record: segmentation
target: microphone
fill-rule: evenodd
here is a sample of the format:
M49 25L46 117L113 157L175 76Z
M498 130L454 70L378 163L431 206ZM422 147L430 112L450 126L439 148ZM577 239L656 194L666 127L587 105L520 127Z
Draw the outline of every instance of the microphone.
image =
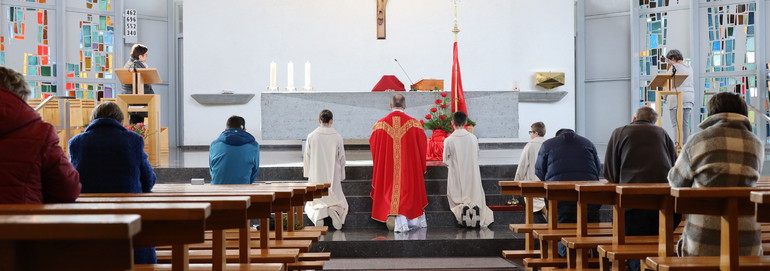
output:
M394 60L399 66L405 74L410 81L411 85L414 85L414 83L408 75L407 73L401 65L398 60L394 58Z
M675 66L674 65L670 66L672 67L672 77L675 76L677 71Z

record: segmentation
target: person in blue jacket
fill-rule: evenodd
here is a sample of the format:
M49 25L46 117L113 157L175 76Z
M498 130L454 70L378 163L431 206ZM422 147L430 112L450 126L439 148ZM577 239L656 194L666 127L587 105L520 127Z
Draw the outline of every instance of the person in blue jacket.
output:
M91 118L91 123L86 127L85 132L75 136L70 140L68 149L70 154L71 162L80 175L81 193L146 193L151 191L156 181L156 175L148 160L148 156L144 151L144 138L140 135L125 128L122 124L124 117L123 112L115 102L103 102L94 109ZM136 247L134 251L134 258L135 264L153 264L157 263L155 247Z
M250 184L254 182L258 176L259 166L259 154L260 148L254 137L249 133L245 131L245 119L239 116L233 116L228 119L226 124L227 129L221 133L219 137L211 143L209 160L210 168L210 174L212 178L212 184Z
M585 181L600 180L602 166L595 147L591 141L577 134L573 130L567 129L561 129L557 132L555 137L545 141L541 146L535 166L535 173L537 177L544 181ZM557 209L559 223L576 223L577 209L576 202L559 201ZM588 205L588 218L589 222L599 222L599 211L600 205ZM564 257L566 254L566 249L560 241L558 254ZM551 206L550 210L554 210Z

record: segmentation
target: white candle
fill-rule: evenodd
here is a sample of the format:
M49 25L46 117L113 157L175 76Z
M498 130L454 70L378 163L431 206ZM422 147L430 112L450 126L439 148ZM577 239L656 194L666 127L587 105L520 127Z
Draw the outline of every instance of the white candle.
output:
M287 67L287 88L292 89L290 88L294 88L294 67L293 62L289 61Z
M277 76L276 72L277 68L276 69L276 64L274 61L270 63L270 76L269 81L270 79L269 88L274 89L278 88L277 87Z
M305 84L304 88L306 89L310 89L312 85L311 82L311 64L309 61L305 63Z

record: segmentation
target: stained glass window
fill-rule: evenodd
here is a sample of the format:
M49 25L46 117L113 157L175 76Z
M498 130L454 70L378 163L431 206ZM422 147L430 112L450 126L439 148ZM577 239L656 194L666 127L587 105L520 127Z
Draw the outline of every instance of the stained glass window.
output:
M666 49L668 30L667 12L661 13L652 13L639 16L645 31L642 37L641 51L639 55L640 75L652 75L656 74L660 71L665 71L668 63L660 61L661 57L665 56L667 49Z
M733 77L729 76L723 77L708 77L704 78L704 95L702 104L705 109L709 99L714 95L721 92L732 92L741 95L745 100L747 104L757 104L755 100L759 98L757 90L757 76L737 76ZM750 110L750 119L756 130L756 124L757 120L753 117L754 112ZM706 117L703 115L702 119Z
M45 0L15 0L18 2L30 3L45 4L49 2L53 3L55 1L53 0L49 1Z
M50 96L56 95L57 88L55 82L40 82L28 81L29 89L30 87L31 94L28 98L46 98Z
M8 40L4 37L0 38L0 63L20 72L26 76L34 76L55 77L56 64L54 56L52 32L53 28L49 24L53 19L53 12L46 9L41 9L22 7L7 7L7 26ZM5 54L6 49L11 51L20 53L7 56Z
M66 69L66 76L72 78L97 78L112 79L113 66L114 60L114 18L110 16L89 14L69 13L73 16L81 17L78 21L79 35L78 45L72 48L80 48L76 56L71 55L68 59ZM75 40L68 43L74 45ZM71 90L68 86L67 90Z
M85 7L89 9L97 9L103 11L108 11L112 10L111 4L112 0L85 0Z
M755 24L756 4L750 3L706 8L707 23L708 31L708 38L706 62L706 72L715 72L745 70L756 70L756 53Z
M74 96L80 99L95 99L104 97L109 98L114 98L116 94L114 90L113 84L99 84L77 83L67 83L67 90L69 96Z

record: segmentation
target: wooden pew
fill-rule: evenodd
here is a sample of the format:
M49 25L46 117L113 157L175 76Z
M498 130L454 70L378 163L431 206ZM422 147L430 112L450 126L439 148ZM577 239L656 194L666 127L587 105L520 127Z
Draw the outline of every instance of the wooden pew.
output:
M133 255L132 238L138 234L142 227L139 215L0 215L0 270L27 270L31 271L46 270L81 271L102 270L133 270Z
M524 224L510 224L509 229L514 232L523 233L525 237L525 246L524 250L503 250L501 255L505 258L530 258L539 257L541 251L535 249L533 232L531 231L535 228L544 228L544 224L539 225L534 223L533 206L533 198L530 194L524 195L520 186L521 181L500 181L501 195L520 196L524 197L525 205L525 220Z
M236 191L272 192L276 193L276 199L272 206L272 210L276 215L276 230L274 234L276 242L282 241L284 237L283 222L280 218L283 212L291 211L292 201L302 204L307 200L314 198L314 194L308 193L308 189L314 191L323 186L303 184L283 185L204 185L174 184L162 184L154 186L154 191L170 193L179 192L223 192L228 193ZM288 258L282 261L288 264L288 269L292 270L303 269L319 269L323 268L323 262L311 261L309 260L326 259L330 257L328 253L301 254L298 249L270 249L271 253L266 253L264 247L269 247L268 241L270 237L263 235L265 231L270 230L266 227L260 227L259 241L264 244L262 253L250 256L252 261L265 262L263 261L275 262L270 259L274 252L289 253L294 253L294 260L290 262ZM237 237L225 231L225 238L239 238L242 247L250 245L250 232L249 228L242 228ZM295 232L288 238L318 240L320 232ZM192 262L205 261L211 257L207 251L191 251ZM269 225L269 216L261 220L261 225ZM234 253L227 251L226 259L230 260ZM306 249L310 246L309 242L303 245ZM159 261L163 255L159 252ZM317 195L322 196L322 190ZM301 262L297 263L298 258Z
M578 232L583 232L589 235L607 235L611 234L611 229L602 228L594 229L584 228L562 228L558 222L558 211L556 207L552 207L552 209L547 216L548 224L547 229L542 230L538 229L533 231L534 236L540 240L541 255L541 259L527 258L523 259L526 267L536 269L544 267L556 267L563 268L568 266L568 260L565 258L556 258L558 243L563 237L574 236L578 235ZM571 181L543 182L543 187L549 206L558 206L558 201L573 201L577 202L579 198L574 185L583 184L597 183L598 181ZM521 183L523 191L527 186L536 187L540 185L534 183ZM591 265L595 264L594 259L590 259Z
M225 258L225 243L223 231L226 229L237 229L244 226L244 221L248 220L246 214L251 202L250 197L230 197L226 196L200 197L168 197L150 196L146 197L134 196L123 196L126 194L111 194L113 197L82 197L78 199L78 203L207 203L211 204L211 214L206 220L206 229L213 231L214 241L208 248L213 251L212 265L207 266L209 269L218 271L230 269L243 270L263 270L263 265L255 264L227 265ZM145 270L152 268L159 270L165 269L165 266L151 266L153 267L141 266ZM142 195L154 194L152 193L141 194ZM275 268L271 267L268 265L268 269Z
M142 222L142 230L133 239L135 247L151 247L165 245L173 246L172 263L174 270L187 270L189 259L187 248L188 244L203 242L203 235L205 220L210 214L210 203L178 203L156 204L74 204L10 204L0 205L0 215L38 215L49 214L53 215L74 214L137 214L141 216Z
M269 219L273 205L278 199L291 197L292 193L291 191L274 192L239 190L210 190L202 189L209 187L196 186L191 188L190 187L177 189L172 192L157 192L137 194L81 194L81 197L98 197L111 196L134 197L202 197L245 196L250 198L251 204L247 210L247 219L260 219L264 224ZM250 225L248 220L242 223L239 232L242 236L245 232L245 237L238 239L239 245L239 249L237 255L231 253L226 255L227 262L247 264L251 262L264 263L289 263L297 261L298 250L271 249L267 242L268 238L261 242L261 246L259 251L252 251L249 239ZM210 253L201 253L194 251L190 255L192 261L200 263L212 261L214 255ZM163 261L167 260L167 253L158 251L159 261ZM263 234L268 234L268 229L264 230Z
M719 270L723 271L740 270L770 270L770 256L739 256L738 229L738 216L755 215L753 205L750 199L750 192L755 191L770 191L768 188L741 187L721 187L719 188L671 188L671 194L675 200L675 212L685 214L697 214L721 216L722 225L721 236L721 256L679 257L650 257L645 260L648 268L655 270L668 270L672 271L683 270Z

